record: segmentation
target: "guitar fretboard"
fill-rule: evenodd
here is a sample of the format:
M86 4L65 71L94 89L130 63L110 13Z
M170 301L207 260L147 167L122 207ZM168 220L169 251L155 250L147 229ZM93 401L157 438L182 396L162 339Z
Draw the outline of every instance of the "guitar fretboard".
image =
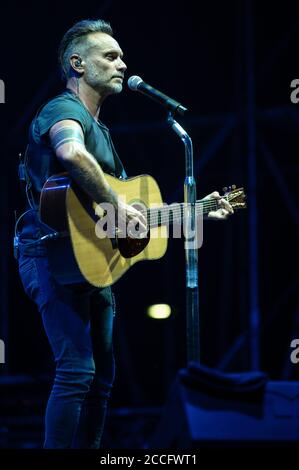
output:
M157 227L169 224L178 223L182 223L186 217L190 208L184 203L174 203L172 204L157 208L151 208L141 212L145 215L147 219L147 223L149 228ZM197 201L195 207L196 215L201 215L203 216L209 213L210 211L217 210L219 207L216 199L211 200L201 200ZM226 196L221 197L227 200Z

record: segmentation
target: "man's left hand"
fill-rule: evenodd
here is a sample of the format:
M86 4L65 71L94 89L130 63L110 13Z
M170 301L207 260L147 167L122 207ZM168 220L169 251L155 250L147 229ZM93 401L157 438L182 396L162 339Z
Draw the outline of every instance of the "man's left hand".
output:
M224 220L228 218L228 216L234 213L234 211L231 205L223 198L220 195L217 191L214 191L214 192L208 195L203 199L206 200L217 200L217 203L218 209L214 211L210 211L207 216L209 219L216 220Z

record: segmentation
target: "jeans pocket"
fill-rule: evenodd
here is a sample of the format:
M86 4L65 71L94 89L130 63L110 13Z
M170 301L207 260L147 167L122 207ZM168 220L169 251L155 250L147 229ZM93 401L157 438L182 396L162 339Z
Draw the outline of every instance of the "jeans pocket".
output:
M44 305L46 301L45 296L43 290L41 286L39 275L36 263L36 259L33 257L21 256L19 260L19 270L20 276L25 292L31 300L33 300L37 305L39 309Z

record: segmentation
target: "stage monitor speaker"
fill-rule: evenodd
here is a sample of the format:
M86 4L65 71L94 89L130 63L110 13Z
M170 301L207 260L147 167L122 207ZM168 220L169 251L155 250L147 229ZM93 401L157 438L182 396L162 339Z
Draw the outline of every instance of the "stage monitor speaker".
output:
M234 398L228 397L214 396L199 389L183 383L177 378L170 392L170 396L166 405L156 432L151 444L151 448L164 449L180 449L204 447L226 447L250 445L299 445L299 382L267 382L265 386L260 400L252 400L234 396Z

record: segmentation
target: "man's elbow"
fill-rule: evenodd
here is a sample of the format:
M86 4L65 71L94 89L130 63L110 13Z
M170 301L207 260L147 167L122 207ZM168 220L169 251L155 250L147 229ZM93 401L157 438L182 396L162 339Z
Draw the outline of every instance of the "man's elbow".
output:
M86 151L84 147L81 145L76 143L70 142L71 143L66 143L59 146L56 150L56 155L58 159L63 164L67 166L72 165L78 165L84 155Z

